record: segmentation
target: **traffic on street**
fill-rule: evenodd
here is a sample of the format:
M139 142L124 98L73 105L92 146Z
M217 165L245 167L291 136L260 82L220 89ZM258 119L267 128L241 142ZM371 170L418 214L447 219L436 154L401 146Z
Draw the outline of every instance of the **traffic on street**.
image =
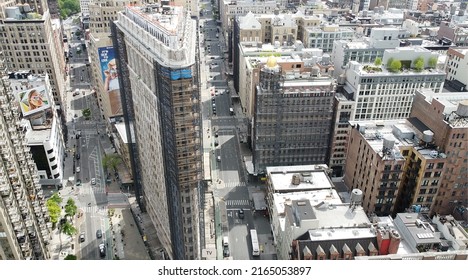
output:
M248 182L248 175L245 169L240 145L246 146L243 136L240 131L240 127L245 126L248 121L243 114L239 104L235 103L232 97L234 89L229 86L229 81L231 77L227 75L230 71L227 59L227 47L225 39L221 31L220 23L213 16L213 10L214 4L208 1L203 1L199 4L203 7L200 17L200 48L202 71L206 73L202 78L202 92L206 97L203 107L202 117L210 119L211 127L207 130L209 131L212 150L212 180L214 184L214 191L215 199L223 201L220 205L219 211L227 217L225 231L220 234L229 241L229 247L223 246L223 258L228 259L240 260L257 259L276 259L276 254L273 244L273 239L268 218L265 214L255 213L253 209L251 193L258 190L258 186ZM252 242L250 234L251 229L257 229L260 252L260 256L252 256Z

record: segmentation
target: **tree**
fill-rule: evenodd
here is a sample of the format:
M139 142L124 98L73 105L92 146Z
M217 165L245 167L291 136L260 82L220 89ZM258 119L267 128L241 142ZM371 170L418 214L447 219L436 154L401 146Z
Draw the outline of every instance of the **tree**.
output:
M438 59L436 57L433 57L429 58L428 62L428 66L431 68L436 68Z
M70 220L73 221L73 217L76 215L77 211L77 207L74 200L71 198L69 198L65 206L65 212L68 217L70 217Z
M382 58L378 57L377 57L374 62L374 63L376 66L380 66L382 63Z
M63 259L66 260L77 260L77 259L76 255L68 254L70 255L68 255Z
M62 198L57 194L59 193L55 193L47 200L46 205L53 227L55 227L55 226L59 220L61 215L61 210L60 203L62 202Z
M422 57L418 57L413 63L414 65L414 69L418 71L422 71L423 70L425 65L424 63L424 59Z
M76 234L77 230L68 220L63 224L61 226L61 232L62 232L70 236L71 237Z
M91 110L88 108L86 108L82 110L82 113L86 120L88 120L90 118L91 114Z
M400 71L400 70L402 66L401 61L397 60L392 60L392 61L389 66L390 67L388 67L391 72L396 72Z
M50 200L54 201L55 203L59 205L61 204L63 200L56 191L49 199Z
M73 14L79 13L80 11L80 7L79 0L59 0L59 8L61 17L64 19L68 17Z
M50 220L52 223L54 228L58 221L59 221L61 213L61 209L60 205L49 199L46 204L50 218Z
M122 162L122 159L120 155L116 154L108 154L103 157L102 162L103 167L107 170L107 169L111 168L115 171L117 170L117 166Z

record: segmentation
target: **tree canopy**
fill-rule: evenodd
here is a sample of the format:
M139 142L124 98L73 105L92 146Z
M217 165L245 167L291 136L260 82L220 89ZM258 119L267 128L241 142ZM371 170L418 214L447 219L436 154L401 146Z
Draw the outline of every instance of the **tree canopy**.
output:
M414 64L413 66L415 70L419 71L423 70L425 65L424 60L422 57L419 57L415 59L413 64Z
M61 226L61 232L62 232L70 236L72 236L76 234L77 230L68 220Z
M388 67L391 72L396 72L400 71L400 70L402 66L401 61L397 60L392 60Z
M71 220L75 215L77 213L77 209L78 209L76 205L74 200L71 198L69 198L65 206L65 211L66 215L70 217Z
M376 66L380 66L382 63L382 58L378 57L377 57L374 62L374 63Z
M439 60L435 57L431 57L430 59L429 57L428 66L431 68L435 68L437 65L437 61Z
M116 154L107 154L109 155L105 155L102 160L102 164L105 169L111 168L115 171L117 170L117 166L122 162L122 159L120 155Z
M46 204L51 221L54 226L56 225L60 218L61 214L61 210L60 203L62 202L62 198L57 194L59 193L55 193L47 200Z
M67 18L71 15L78 13L81 11L80 7L79 0L60 0L58 1L59 5L59 8L60 14L63 19Z

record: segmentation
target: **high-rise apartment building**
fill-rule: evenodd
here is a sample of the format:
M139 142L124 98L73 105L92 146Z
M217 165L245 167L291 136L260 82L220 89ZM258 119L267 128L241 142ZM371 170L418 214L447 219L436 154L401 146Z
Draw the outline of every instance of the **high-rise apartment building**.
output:
M118 13L118 20L114 22L112 32L118 63L118 69L121 75L123 108L128 135L133 124L135 143L130 149L137 191L141 186L141 194L144 200L144 206L156 228L159 239L171 258L176 259L198 259L200 255L199 212L202 170L200 102L197 58L197 24L181 6L162 6L155 4L143 6L127 6L123 12Z
M334 79L329 76L319 77L320 72L317 66L312 67L310 72L303 71L293 72L289 63L283 62L284 67L290 68L283 72L275 57L271 56L260 71L259 83L256 88L255 97L255 109L253 119L252 138L254 173L264 173L267 166L313 164L320 164L328 161L328 149L331 137L333 100L335 91ZM293 64L293 68L299 64Z
M10 0L0 2L0 43L6 59L5 64L9 71L15 71L30 70L32 74L47 74L50 78L51 88L55 103L59 105L63 102L65 97L61 96L65 91L65 62L60 23L54 22L51 18L46 0L29 1L25 4L21 1Z
M30 150L25 134L29 122L20 117L30 112L32 115L37 108L32 108L33 103L27 101L33 98L36 102L40 92L31 89L27 91L21 91L15 95L8 77L3 71L0 83L0 188L0 259L7 260L16 260L33 259L42 260L50 258L47 243L50 237L51 226L48 215L37 169ZM46 100L46 93L43 100Z
M81 13L82 16L87 15L89 15L89 5L93 2L89 0L79 0L80 7Z
M468 92L458 93L453 92L439 93L427 90L420 90L415 96L411 113L411 117L416 117L426 124L431 130L435 132L434 138L434 142L448 158L443 170L437 170L436 166L432 166L428 172L432 172L445 171L443 176L437 179L440 181L440 188L435 203L433 212L443 214L457 214L453 211L465 212L468 205L468 139Z
M14 95L25 100L29 94L33 94L38 93L42 103L36 108L30 110L26 107L22 107L23 118L25 133L25 141L29 147L32 157L36 164L40 180L40 184L44 187L53 187L56 189L61 189L63 182L63 175L65 152L65 148L64 137L62 133L62 128L58 114L51 94L51 90L48 77L46 76L31 75L30 71L9 72L10 86Z

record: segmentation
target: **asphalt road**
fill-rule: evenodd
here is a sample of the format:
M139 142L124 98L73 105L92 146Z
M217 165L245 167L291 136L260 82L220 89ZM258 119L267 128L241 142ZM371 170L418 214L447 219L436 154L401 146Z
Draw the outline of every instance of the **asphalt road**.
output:
M109 200L106 193L105 176L102 166L103 148L100 140L105 134L105 124L101 121L97 101L91 92L87 50L82 47L80 38L70 33L80 30L78 26L71 25L72 21L68 19L64 21L64 29L68 37L68 51L73 55L69 59L68 65L70 84L67 94L67 102L69 118L68 126L70 138L68 142L68 148L72 150L71 156L75 156L74 166L66 168L69 175L81 180L82 186L75 186L78 195L76 203L84 218L80 225L79 232L85 233L85 241L78 244L82 260L94 260L101 259L98 247L100 243L106 244L107 253L105 259L112 259L112 236L107 217ZM82 115L82 109L89 108L92 113L90 119L86 120ZM97 238L96 234L97 230L101 230L103 234L102 238ZM96 185L91 185L91 178L96 179ZM118 201L123 198L113 196L114 200ZM80 171L76 173L76 167L80 167ZM79 94L73 97L77 89ZM79 159L75 158L77 154L81 155ZM78 133L82 136L76 139Z

